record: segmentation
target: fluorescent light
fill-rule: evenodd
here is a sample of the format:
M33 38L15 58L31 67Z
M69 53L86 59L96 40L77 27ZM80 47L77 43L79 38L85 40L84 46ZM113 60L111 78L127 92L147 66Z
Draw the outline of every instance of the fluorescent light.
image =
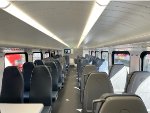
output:
M11 3L6 0L0 0L0 8L3 9L9 6L10 4Z
M77 46L78 49L80 45L87 35L94 25L102 13L106 7L107 6L101 6L95 2L95 3L92 10L87 22L82 34L81 37Z
M14 16L19 19L30 25L40 31L54 39L68 47L70 46L67 44L59 38L54 34L39 23L35 20L25 13L20 9L13 4L10 5L10 6L4 9L3 10Z
M109 4L110 0L96 0L96 1L99 5L106 6Z

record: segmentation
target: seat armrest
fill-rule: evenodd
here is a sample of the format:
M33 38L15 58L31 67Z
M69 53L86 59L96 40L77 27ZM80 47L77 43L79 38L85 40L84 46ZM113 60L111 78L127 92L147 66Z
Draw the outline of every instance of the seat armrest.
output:
M92 113L95 113L95 108L98 103L102 103L105 102L105 99L95 99L94 101L93 99L92 106Z

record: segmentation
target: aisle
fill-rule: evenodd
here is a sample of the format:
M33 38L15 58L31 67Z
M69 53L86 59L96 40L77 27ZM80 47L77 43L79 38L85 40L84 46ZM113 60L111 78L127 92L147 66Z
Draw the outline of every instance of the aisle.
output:
M67 78L64 88L59 92L59 96L57 101L54 103L52 113L80 113L80 111L81 107L79 94L80 92L76 86L77 86L76 83L77 85L76 80L76 75L75 77L76 72L74 71L77 71L73 68L70 69L70 74Z

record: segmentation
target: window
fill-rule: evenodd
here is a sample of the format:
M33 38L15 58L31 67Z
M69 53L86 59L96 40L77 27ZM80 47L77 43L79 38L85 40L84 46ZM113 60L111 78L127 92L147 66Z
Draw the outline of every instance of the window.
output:
M19 71L22 71L23 65L24 63L28 61L28 57L27 53L6 53L5 56L5 67L10 66L19 66L17 67L21 70Z
M99 57L99 51L95 51L95 56L98 57Z
M101 66L100 65L99 71L102 71L108 73L109 69L108 71L109 63L109 55L108 51L101 51L101 59L104 59L104 61Z
M51 57L50 56L50 52L45 52L44 57L45 58Z
M141 70L144 71L150 71L150 51L146 51L142 52L140 56L141 60Z
M36 60L42 60L43 59L42 52L33 52L33 57L32 61L34 62Z
M94 56L94 51L91 51L91 56Z
M130 63L130 53L127 51L113 51L112 54L112 64L124 64L128 69L129 71Z
M54 57L55 55L55 51L52 51L51 53L51 57Z

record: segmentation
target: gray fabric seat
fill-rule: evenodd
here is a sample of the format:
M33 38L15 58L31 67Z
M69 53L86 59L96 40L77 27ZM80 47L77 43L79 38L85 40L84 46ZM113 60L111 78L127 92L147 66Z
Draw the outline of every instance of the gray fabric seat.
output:
M9 66L5 68L3 73L2 86L1 94L0 98L0 102L5 103L21 103L23 102L23 98L24 86L23 76L20 72L18 68L15 66Z
M60 62L57 60L53 61L56 63L57 68L58 72L57 70L59 78L58 81L58 87L61 89L63 86L63 79L62 68Z
M40 66L36 66L33 71L31 79L31 85L30 89L29 102L32 103L43 103L45 107L50 109L52 104L52 80L51 75L47 67L43 65L38 65Z
M133 72L130 77L128 81L128 84L126 89L126 93L132 93L137 95L141 97L147 109L150 109L150 88L147 86L150 86L150 72L140 71L135 71L137 72Z
M81 84L80 95L81 103L83 99L83 93L85 85L85 80L86 82L85 77L85 76L91 73L96 72L96 66L94 65L87 65L83 68L83 72L81 78Z
M98 103L96 108L97 109L92 111L95 111L95 113L148 113L144 104L142 100L139 96L135 95L125 94L104 94L101 98L93 101L94 103Z
M46 64L44 65L48 66L50 72L52 77L52 98L54 102L57 98L58 96L58 89L59 89L58 85L58 81L59 79L57 67L54 61L49 61L44 63Z
M100 72L96 73L91 73L89 77L88 78L84 91L83 102L83 113L92 112L92 101L100 97L102 94L107 93L113 93L113 90L112 85L109 79L107 74L104 72Z
M32 72L34 68L34 66L33 62L25 62L23 65L23 72L22 70L24 81L24 102L28 102L29 101L29 97L30 85L30 81Z
M114 64L111 68L109 75L110 80L111 80L113 87L115 93L121 93L125 91L125 87L128 73L126 66L125 66L122 64Z
M79 88L81 88L81 77L83 72L83 68L87 65L88 65L88 60L84 58L82 58L79 60L78 69L78 76L79 84Z

